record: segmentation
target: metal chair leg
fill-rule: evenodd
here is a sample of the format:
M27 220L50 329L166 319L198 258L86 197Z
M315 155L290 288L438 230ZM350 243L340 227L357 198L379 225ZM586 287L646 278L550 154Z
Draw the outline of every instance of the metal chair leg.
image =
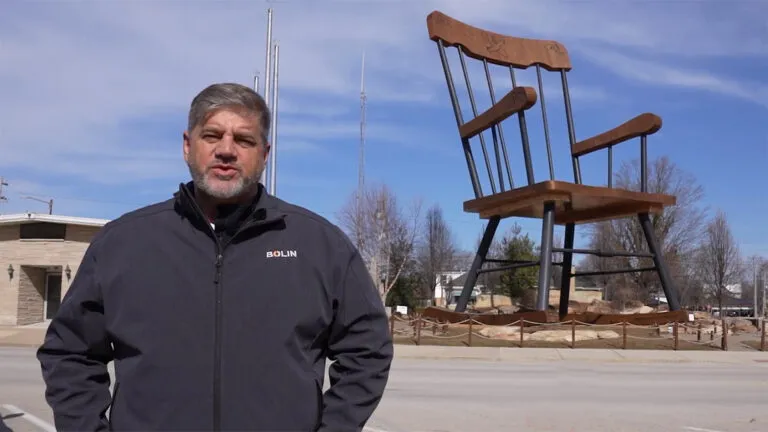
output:
M538 286L537 310L546 311L549 303L549 291L552 272L552 255L553 237L555 202L545 202L544 207L541 241L540 264Z
M490 218L487 225L470 269L467 275L462 291L455 308L456 313L465 311L478 277L478 273L486 259L489 249L501 219L498 215Z
M569 249L573 249L575 233L575 223L566 224L565 230L564 249L567 249L563 252L562 273L560 291L559 316L562 320L567 314L570 297L570 282L572 277L571 270L573 259L573 253L566 251Z
M656 238L648 213L639 213L638 217L641 225L651 254L653 254L653 260L665 294L669 307L670 311L675 311L680 310L680 303L677 290L674 286L665 260L662 255L661 248Z

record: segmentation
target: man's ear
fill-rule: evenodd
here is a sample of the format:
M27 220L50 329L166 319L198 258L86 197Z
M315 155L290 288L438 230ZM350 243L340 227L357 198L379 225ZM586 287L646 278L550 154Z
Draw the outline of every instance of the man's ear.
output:
M190 149L191 145L189 133L188 131L184 131L183 134L183 152L184 158L186 162L189 162L190 153Z

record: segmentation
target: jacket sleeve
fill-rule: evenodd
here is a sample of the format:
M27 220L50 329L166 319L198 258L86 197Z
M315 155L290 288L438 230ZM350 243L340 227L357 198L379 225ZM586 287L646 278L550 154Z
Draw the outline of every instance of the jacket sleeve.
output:
M109 427L105 412L111 401L109 386L110 378L107 365L112 359L112 348L107 336L102 299L97 274L97 265L95 253L95 243L91 243L67 292L64 297L57 313L51 321L42 344L37 352L46 388L45 397L53 412L56 430L61 431L107 431Z
M389 329L387 315L380 296L359 254L355 252L348 265L337 300L335 317L329 334L328 357L335 361L329 368L330 387L324 395L324 405L321 425L318 431L331 432L361 431L381 400L387 382L393 354L393 347Z

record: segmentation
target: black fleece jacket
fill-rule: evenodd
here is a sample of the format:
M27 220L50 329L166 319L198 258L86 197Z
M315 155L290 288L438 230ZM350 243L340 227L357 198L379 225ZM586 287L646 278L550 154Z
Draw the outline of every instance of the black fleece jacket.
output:
M222 431L360 431L378 405L387 382L393 349L384 307L359 254L341 230L311 212L268 195L263 189L235 229L213 229L197 206L192 185L183 183L173 199L131 212L107 224L93 239L37 354L46 386L46 396L59 431L147 430ZM322 393L326 357L334 361L330 367L330 390ZM110 396L107 363L115 363L115 390ZM104 413L111 405L109 419Z

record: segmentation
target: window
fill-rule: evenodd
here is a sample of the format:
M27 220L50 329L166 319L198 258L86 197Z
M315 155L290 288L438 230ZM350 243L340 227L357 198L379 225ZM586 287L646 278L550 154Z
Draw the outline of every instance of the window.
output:
M21 224L20 229L20 239L44 239L48 240L55 239L61 240L65 239L66 233L66 224L60 224L41 222L34 223L29 223Z

